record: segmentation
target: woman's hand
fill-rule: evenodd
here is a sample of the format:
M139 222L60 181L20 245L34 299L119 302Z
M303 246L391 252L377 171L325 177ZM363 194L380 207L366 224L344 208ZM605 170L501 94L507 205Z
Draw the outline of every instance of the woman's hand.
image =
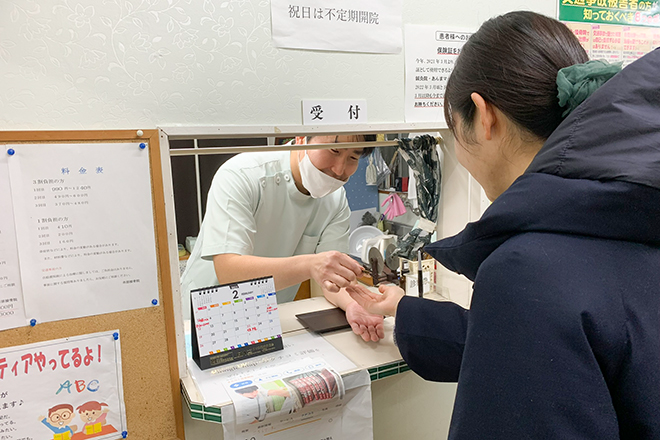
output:
M398 304L405 294L403 290L397 286L393 285L380 285L379 290L380 294L372 291L358 284L352 284L345 289L353 299L368 312L374 314L378 315L395 316Z
M376 342L384 338L383 316L379 314L375 315L368 312L356 302L352 301L346 306L346 317L354 333L361 337L366 342L372 341Z

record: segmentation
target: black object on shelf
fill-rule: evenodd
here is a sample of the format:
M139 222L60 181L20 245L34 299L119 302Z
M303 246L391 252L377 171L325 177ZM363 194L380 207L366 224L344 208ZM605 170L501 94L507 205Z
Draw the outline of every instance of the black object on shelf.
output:
M347 320L344 311L339 308L333 308L314 312L310 312L296 315L296 318L302 322L309 329L317 333L322 333L351 327Z

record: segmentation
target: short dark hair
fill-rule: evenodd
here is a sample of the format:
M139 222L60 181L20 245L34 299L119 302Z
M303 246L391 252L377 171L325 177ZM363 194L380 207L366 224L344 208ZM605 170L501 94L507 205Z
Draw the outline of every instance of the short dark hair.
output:
M374 134L366 134L368 135L363 135L365 143L366 142L373 142L377 140L377 136ZM372 153L375 148L376 147L365 147L362 152L361 157L366 157L370 154Z
M486 102L496 107L522 129L543 140L547 139L561 122L563 109L558 104L556 78L559 70L570 65L587 62L589 57L571 30L557 20L530 11L516 11L487 20L469 39L463 47L447 84L444 102L445 119L452 132L456 136L453 114L458 114L464 123L460 134L466 139L470 139L476 108L469 95L474 92L480 94Z
M364 142L372 142L376 141L377 137L376 134L365 134L363 135L354 135L357 136L362 136ZM372 153L375 147L365 147L361 153L361 157L365 157ZM308 143L310 139L314 137L313 135L311 136L307 136L306 139Z

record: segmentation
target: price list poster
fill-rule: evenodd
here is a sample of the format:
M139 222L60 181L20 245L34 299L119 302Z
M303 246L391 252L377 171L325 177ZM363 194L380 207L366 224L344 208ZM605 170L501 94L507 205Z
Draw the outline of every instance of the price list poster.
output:
M144 143L91 143L87 144L27 144L7 145L7 158L26 318L38 322L60 320L147 307L158 297L157 273L148 148Z
M21 291L20 271L18 260L18 253L15 234L15 226L11 199L7 156L0 156L0 330L26 325L26 319L23 306L23 297Z

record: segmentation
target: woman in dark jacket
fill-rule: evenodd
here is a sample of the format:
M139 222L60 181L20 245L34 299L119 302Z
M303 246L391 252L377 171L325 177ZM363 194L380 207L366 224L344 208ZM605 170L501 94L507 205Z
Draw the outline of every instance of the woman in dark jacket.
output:
M429 381L459 381L449 439L660 439L660 50L656 50L623 69L579 105L580 94L612 76L608 66L594 67L593 61L561 71L558 101L557 76L560 69L588 60L576 38L562 23L530 12L515 12L489 20L466 43L448 83L445 102L446 118L456 140L456 156L483 187L493 202L479 221L469 224L460 234L429 245L425 250L450 270L463 274L475 283L470 311L449 302L438 302L406 296L395 286L381 286L381 296L359 287L350 288L352 296L370 312L396 316L395 338L404 359L414 371Z

